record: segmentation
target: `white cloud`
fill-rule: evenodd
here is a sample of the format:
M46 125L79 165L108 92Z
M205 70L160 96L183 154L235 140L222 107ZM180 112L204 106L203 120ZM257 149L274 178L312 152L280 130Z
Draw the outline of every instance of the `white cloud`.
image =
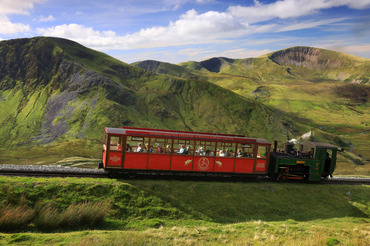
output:
M0 34L5 34L7 35L12 34L29 32L31 26L20 23L14 23L9 20L8 15L15 14L26 15L30 15L29 10L33 9L35 3L40 3L45 0L26 0L28 1L20 0L0 0Z
M11 34L22 33L30 31L30 29L29 25L25 25L20 23L14 23L10 22L8 18L3 16L0 16L0 34Z
M205 50L201 49L193 48L188 48L186 49L181 49L177 51L178 54L183 55L190 57L199 56L199 54L203 54L212 52L216 52L214 51Z
M38 33L42 35L62 37L75 40L91 47L102 49L130 49L141 48L160 47L189 44L214 43L220 43L229 42L223 38L238 37L246 33L247 26L244 25L230 15L213 11L210 11L203 14L199 14L194 10L190 10L183 15L175 22L170 22L167 27L155 27L143 29L135 33L122 36L118 36L115 32L111 31L100 32L92 29L92 28L77 24L61 25L45 29L38 29Z
M330 19L315 21L305 21L297 23L291 24L289 24L285 26L281 26L280 28L276 28L275 31L276 32L282 32L287 31L300 30L309 28L313 28L319 26L327 25L340 22L345 20L348 18L338 18L336 19Z
M28 15L30 9L33 9L34 5L35 4L45 2L45 0L0 0L0 15L19 14L24 15Z
M225 51L220 54L216 55L218 56L222 56L237 59L241 59L255 57L261 56L269 53L272 52L272 51L268 49L258 50L249 50L244 48L240 48L240 49L229 50Z
M368 58L370 57L370 44L357 44L351 39L346 40L340 39L335 38L337 37L332 37L332 39L328 39L325 43L319 43L314 46L322 48L332 50L348 54L350 54L361 57Z
M49 17L41 16L39 17L37 21L40 22L50 22L55 21L55 17L51 15L47 16Z
M44 28L38 28L37 31L40 34L47 36L63 37L64 38L71 39L86 45L87 44L93 46L103 46L108 44L114 44L119 37L112 31L106 31L102 32L96 31L91 28L82 25L76 24L65 24L46 29Z
M345 6L356 9L364 9L370 7L370 0L287 0L277 1L273 3L267 4L263 4L255 0L255 5L250 7L236 6L232 6L228 8L228 12L232 15L250 23L254 23L262 21L270 20L274 18L286 19L287 18L294 18L311 14L313 14L323 9L326 9L334 7Z
M370 44L366 44L368 45L357 45L341 47L333 47L333 50L337 50L337 51L350 54L354 54L361 57L370 57Z

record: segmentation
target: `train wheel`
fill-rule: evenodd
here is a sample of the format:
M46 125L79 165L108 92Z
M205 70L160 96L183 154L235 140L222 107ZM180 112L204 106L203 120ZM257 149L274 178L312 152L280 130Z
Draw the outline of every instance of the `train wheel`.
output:
M278 182L286 179L286 177L283 173L279 173L276 179Z
M128 173L129 178L133 179L137 177L137 173Z

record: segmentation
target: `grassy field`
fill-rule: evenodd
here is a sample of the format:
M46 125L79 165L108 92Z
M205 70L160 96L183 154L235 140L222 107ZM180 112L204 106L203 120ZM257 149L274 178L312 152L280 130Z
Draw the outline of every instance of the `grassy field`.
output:
M0 240L0 244L35 245L226 245L368 245L370 241L370 195L369 186L353 186L289 183L224 182L216 181L209 182L178 180L147 180L55 178L40 178L0 177ZM98 205L102 220L97 223L82 223L89 220L79 219L83 215L90 218L97 213L94 205ZM48 221L63 221L43 227L46 222L40 219L44 210L56 219ZM21 221L19 214L20 208L32 214L25 223ZM24 224L9 231L8 221ZM83 222L65 225L61 222L74 220Z

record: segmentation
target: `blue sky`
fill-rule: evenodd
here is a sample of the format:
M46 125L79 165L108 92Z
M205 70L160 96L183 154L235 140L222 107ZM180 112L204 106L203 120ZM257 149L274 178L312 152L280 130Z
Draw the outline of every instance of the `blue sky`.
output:
M278 1L268 0L232 0L228 1L214 0L104 0L0 0L0 40L39 36L50 36L71 39L93 49L99 50L128 63L150 59L173 63L189 61L199 61L214 57L244 58L255 57L293 46L309 46L328 49L363 57L370 58L370 0L282 0Z

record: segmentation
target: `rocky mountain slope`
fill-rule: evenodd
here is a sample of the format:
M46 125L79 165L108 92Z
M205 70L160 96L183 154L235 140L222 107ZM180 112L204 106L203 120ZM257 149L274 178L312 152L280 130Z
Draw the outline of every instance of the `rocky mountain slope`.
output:
M269 139L282 139L306 131L307 127L300 123L293 117L264 105L252 99L245 98L229 90L204 80L184 79L167 75L161 75L126 64L102 53L89 49L69 40L53 38L37 37L39 38L10 40L0 42L0 139L3 149L38 144L48 144L58 142L67 142L72 139L84 139L101 144L104 126L114 127L129 126L244 134L253 137L265 137Z
M302 79L313 82L316 81L331 80L370 85L370 60L341 53L317 48L297 46L267 54L257 58L233 59L222 57L217 57L199 62L192 61L181 63L177 65L150 60L133 63L132 65L158 73L175 75L181 77L200 75L197 71L209 72L243 76L247 78L264 81L271 79L282 79L287 80L296 79ZM182 71L176 73L175 71Z

